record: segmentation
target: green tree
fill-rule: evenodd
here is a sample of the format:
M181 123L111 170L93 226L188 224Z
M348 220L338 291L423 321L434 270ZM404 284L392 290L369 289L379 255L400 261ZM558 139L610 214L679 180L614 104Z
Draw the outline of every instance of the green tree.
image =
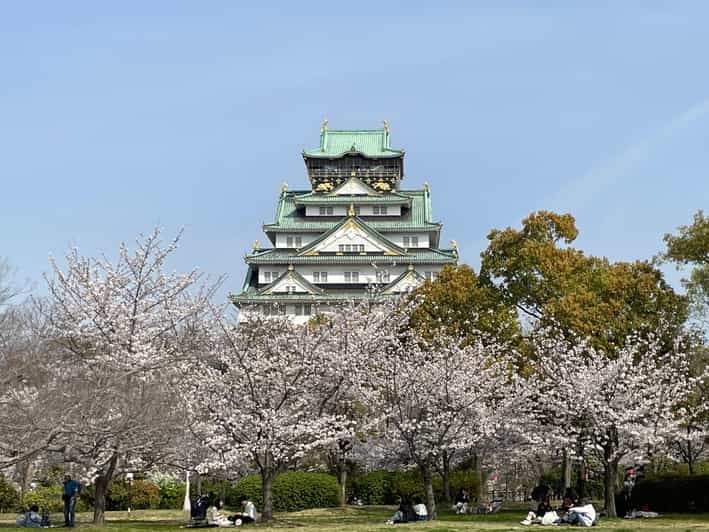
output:
M464 264L444 267L435 281L425 283L415 291L414 296L422 296L421 304L412 312L410 325L423 333L425 337L432 338L441 333L472 339L481 333L502 342L510 342L519 334L519 327L514 307L507 304L497 288L488 284L482 284L478 276L470 266Z
M701 210L696 213L692 224L679 227L677 235L667 234L663 237L668 249L662 257L667 261L674 262L678 267L687 266L692 268L688 278L682 279L690 299L695 316L709 327L709 218Z
M510 228L490 231L488 247L482 254L481 280L500 289L506 302L517 307L522 314L544 325L554 323L564 331L592 339L597 347L603 347L610 357L629 335L662 331L665 344L670 346L687 316L687 298L675 293L665 281L661 272L647 261L623 262L611 262L606 258L586 255L583 251L571 246L578 234L573 215L539 210L523 220L521 230Z

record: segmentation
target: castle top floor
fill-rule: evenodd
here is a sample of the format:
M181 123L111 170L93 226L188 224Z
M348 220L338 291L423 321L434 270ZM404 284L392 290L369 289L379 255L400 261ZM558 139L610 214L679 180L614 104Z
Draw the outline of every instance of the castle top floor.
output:
M360 130L329 130L326 120L321 127L320 147L302 152L313 191L317 193L328 193L352 177L356 177L377 191L384 192L397 190L403 175L403 166L404 150L391 148L387 120L382 129Z

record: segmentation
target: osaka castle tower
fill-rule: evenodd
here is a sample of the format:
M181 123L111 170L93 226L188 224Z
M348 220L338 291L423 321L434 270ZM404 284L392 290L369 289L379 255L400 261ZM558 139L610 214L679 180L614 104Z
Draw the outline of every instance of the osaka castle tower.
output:
M302 152L310 185L308 190L290 190L283 184L273 222L262 227L272 247L262 247L255 241L252 253L245 256L248 269L241 294L230 294L231 301L240 309L240 321L247 321L254 312L289 315L297 322L306 322L312 314L329 312L340 303L377 295L395 295L408 292L428 279L435 279L443 265L457 263L458 252L455 243L451 242L452 249L441 249L439 245L441 224L433 219L429 184L424 183L422 189L401 189L404 176L404 151L390 147L389 125L385 120L382 129L362 130L333 130L322 124L319 147Z

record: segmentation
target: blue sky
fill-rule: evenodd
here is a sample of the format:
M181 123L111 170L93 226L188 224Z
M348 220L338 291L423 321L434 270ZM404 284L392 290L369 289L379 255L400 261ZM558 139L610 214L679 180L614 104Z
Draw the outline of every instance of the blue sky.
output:
M59 257L73 244L86 254L115 254L119 243L160 224L168 236L185 227L183 244L172 266L179 270L197 266L211 274L229 274L223 293L240 289L244 272L243 255L255 239L266 240L259 226L272 219L281 182L287 181L292 189L307 186L300 149L317 145L321 119L328 117L331 128L371 128L390 120L393 145L407 149L405 187L431 183L435 217L444 223L443 241L458 240L464 261L477 265L489 229L517 225L529 212L544 208L575 214L580 231L578 247L617 261L651 257L662 248L662 234L690 221L693 211L709 207L709 70L707 66L709 3L703 2L265 2L24 2L4 3L0 9L0 180L3 202L0 211L0 254L40 291L49 253Z

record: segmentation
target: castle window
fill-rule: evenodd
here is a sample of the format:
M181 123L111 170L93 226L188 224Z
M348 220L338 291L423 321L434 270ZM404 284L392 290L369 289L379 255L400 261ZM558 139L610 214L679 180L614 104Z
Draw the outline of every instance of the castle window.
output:
M294 243L293 238L292 236L288 236L286 239L286 244L288 248L292 248Z
M344 272L344 279L346 283L358 283L359 281L359 273L357 272Z
M314 272L313 275L313 282L318 283L326 283L327 281L327 272Z
M295 237L295 247L297 248L301 247L302 243L302 239L299 235L298 237Z
M386 283L390 282L390 273L387 271L378 270L376 273L376 278L378 283Z
M296 304L295 307L295 315L300 316L307 316L311 314L311 304Z
M410 247L410 237L408 236L404 236L403 239L403 247L406 248Z
M411 239L411 247L418 247L418 237L416 236L412 236Z
M263 272L264 282L269 283L271 282L271 272L269 271Z

